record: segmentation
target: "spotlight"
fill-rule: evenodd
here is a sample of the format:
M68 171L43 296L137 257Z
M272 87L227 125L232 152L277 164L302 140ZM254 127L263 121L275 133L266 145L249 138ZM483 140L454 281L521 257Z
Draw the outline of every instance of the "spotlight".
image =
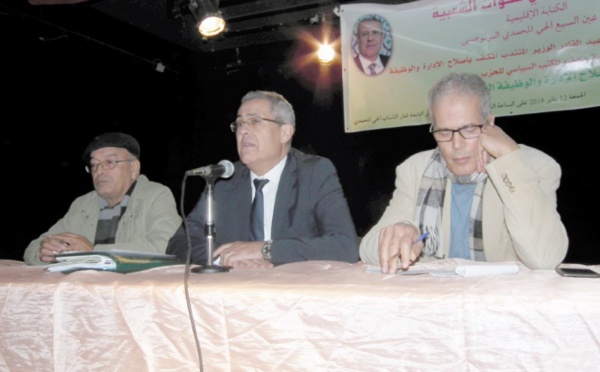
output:
M225 30L226 23L222 16L220 11L218 11L218 0L190 0L189 5L189 9L193 15L197 23L198 30L202 36L207 37L216 36Z
M318 57L318 61L322 64L328 64L332 62L335 56L335 51L332 46L328 44L325 44L320 46L317 55Z
M207 14L201 21L198 26L198 29L201 35L208 37L215 36L221 33L225 28L225 20L221 17L220 12L213 14Z

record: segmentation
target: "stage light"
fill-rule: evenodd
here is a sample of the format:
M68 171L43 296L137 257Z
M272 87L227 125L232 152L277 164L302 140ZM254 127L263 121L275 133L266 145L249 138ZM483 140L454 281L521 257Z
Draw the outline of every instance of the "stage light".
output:
M208 37L215 36L221 33L225 28L225 20L221 16L219 12L214 14L207 14L198 25L198 29L201 35Z
M212 37L218 35L225 30L226 23L219 10L218 9L218 0L190 0L189 5L189 9L193 15L197 23L197 27L200 34L205 37Z
M317 54L319 63L324 64L328 64L332 62L335 57L335 51L332 46L328 44L325 44L320 46L318 51Z

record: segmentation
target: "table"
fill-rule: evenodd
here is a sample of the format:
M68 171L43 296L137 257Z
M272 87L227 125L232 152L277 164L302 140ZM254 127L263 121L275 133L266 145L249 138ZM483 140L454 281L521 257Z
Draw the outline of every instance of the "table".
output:
M559 277L553 270L532 271L521 265L517 275L473 277L440 277L429 275L401 276L367 272L366 265L324 261L288 264L269 269L210 274L190 274L188 290L205 371L468 371L497 370L596 371L600 362L600 279ZM183 265L164 267L128 274L88 271L67 274L46 272L42 267L27 267L20 261L0 260L0 371L198 371L201 367L186 302ZM420 264L418 268L447 269L466 262L453 259Z

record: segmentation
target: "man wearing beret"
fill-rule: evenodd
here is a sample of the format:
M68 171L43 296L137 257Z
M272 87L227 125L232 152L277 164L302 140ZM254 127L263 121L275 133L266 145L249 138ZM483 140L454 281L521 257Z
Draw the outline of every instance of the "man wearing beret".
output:
M30 265L52 263L57 253L72 251L105 251L113 249L157 253L165 253L168 241L182 222L177 210L174 197L169 188L158 183L149 181L145 175L140 174L140 147L136 138L124 133L105 133L94 138L84 151L83 156L86 171L91 174L95 190L79 197L72 203L66 215L56 223L46 232L29 244L24 253L24 261Z

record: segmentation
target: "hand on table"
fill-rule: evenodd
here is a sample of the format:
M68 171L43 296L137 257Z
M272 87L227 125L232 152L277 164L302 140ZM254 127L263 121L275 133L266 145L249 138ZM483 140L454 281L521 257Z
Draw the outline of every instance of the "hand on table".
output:
M424 246L423 241L415 242L419 237L419 232L412 224L401 222L383 228L379 233L379 248L378 246L380 265L382 273L386 273L395 274L398 268L398 260L400 260L402 270L408 269L409 265L418 259Z
M272 263L263 259L262 249L266 242L262 241L247 242L235 241L237 242L228 243L221 245L213 254L214 258L220 257L220 265L243 269L269 267L273 267Z
M80 252L92 251L94 247L92 243L86 238L80 235L71 233L61 233L44 237L40 245L40 260L47 263L56 262L55 258L56 254L74 251L82 251Z

